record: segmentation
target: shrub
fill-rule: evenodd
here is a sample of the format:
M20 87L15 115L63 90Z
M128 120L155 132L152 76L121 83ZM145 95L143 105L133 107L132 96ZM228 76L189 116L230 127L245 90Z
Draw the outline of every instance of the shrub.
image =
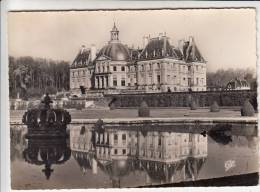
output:
M219 106L215 100L212 105L210 107L210 112L219 112L220 110Z
M247 98L241 108L241 116L254 116L254 113L255 111L252 105Z
M143 100L138 110L138 116L141 117L149 117L150 115L150 110L146 102L144 101Z
M195 101L193 100L192 99L190 106L191 111L192 110L196 110L197 109L197 105Z

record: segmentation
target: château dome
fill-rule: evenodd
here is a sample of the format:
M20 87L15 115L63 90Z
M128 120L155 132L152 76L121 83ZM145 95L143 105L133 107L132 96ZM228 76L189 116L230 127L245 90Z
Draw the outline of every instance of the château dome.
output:
M97 57L104 56L108 57L109 58L113 61L125 61L129 60L130 55L129 52L128 48L124 45L119 42L110 42L109 44L104 46L99 52Z
M111 39L108 44L103 47L100 51L97 56L97 58L103 56L107 57L113 61L125 61L129 60L130 56L129 49L119 41L119 32L114 22L114 25L111 31L110 30L111 35Z

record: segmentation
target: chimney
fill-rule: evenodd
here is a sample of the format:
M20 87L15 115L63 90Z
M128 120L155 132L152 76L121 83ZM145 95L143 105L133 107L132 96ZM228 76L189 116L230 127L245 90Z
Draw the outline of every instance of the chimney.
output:
M147 45L149 41L149 38L146 36L144 36L143 39L143 47L144 49Z
M164 52L163 50L163 56L166 56L167 52L166 47L167 39L165 35L163 38L164 43L163 44L163 48Z
M184 40L182 39L178 41L178 47L179 49L182 53L183 55L183 52Z
M81 54L86 50L85 45L82 45L80 51Z
M159 33L159 39L160 41L163 35L163 33Z
M96 51L97 53L96 47L93 43L91 46L91 62L92 60L93 62L96 57Z
M192 45L194 41L194 37L193 36L189 36L189 44Z
M167 38L170 45L172 45L172 39L168 37L169 38Z

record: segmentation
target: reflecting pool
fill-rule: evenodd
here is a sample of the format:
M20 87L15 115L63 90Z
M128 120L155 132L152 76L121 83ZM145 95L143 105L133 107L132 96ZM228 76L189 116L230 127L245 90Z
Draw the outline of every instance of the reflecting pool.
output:
M237 123L227 124L208 124L202 125L194 124L148 124L106 124L101 122L100 124L69 124L68 129L69 138L58 139L50 138L26 138L27 127L20 125L11 126L11 166L12 188L19 189L87 188L133 187L162 185L172 183L183 183L193 181L197 181L258 172L258 137L256 124L241 124Z

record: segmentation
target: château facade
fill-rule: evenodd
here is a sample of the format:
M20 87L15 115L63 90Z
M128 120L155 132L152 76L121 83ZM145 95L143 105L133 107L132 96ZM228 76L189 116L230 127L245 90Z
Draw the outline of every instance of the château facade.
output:
M119 39L119 31L114 23L111 33L111 38L107 45L106 45L98 51L93 44L90 48L82 47L70 67L70 87L72 94L81 94L91 90L101 90L115 93L136 91L145 92L163 92L202 91L206 91L206 63L195 43L194 38L190 36L188 41L180 40L177 47L170 44L169 38L164 34L159 34L159 36L154 38L144 37L143 42L144 44L142 49L138 48L130 48L126 45L122 44Z

